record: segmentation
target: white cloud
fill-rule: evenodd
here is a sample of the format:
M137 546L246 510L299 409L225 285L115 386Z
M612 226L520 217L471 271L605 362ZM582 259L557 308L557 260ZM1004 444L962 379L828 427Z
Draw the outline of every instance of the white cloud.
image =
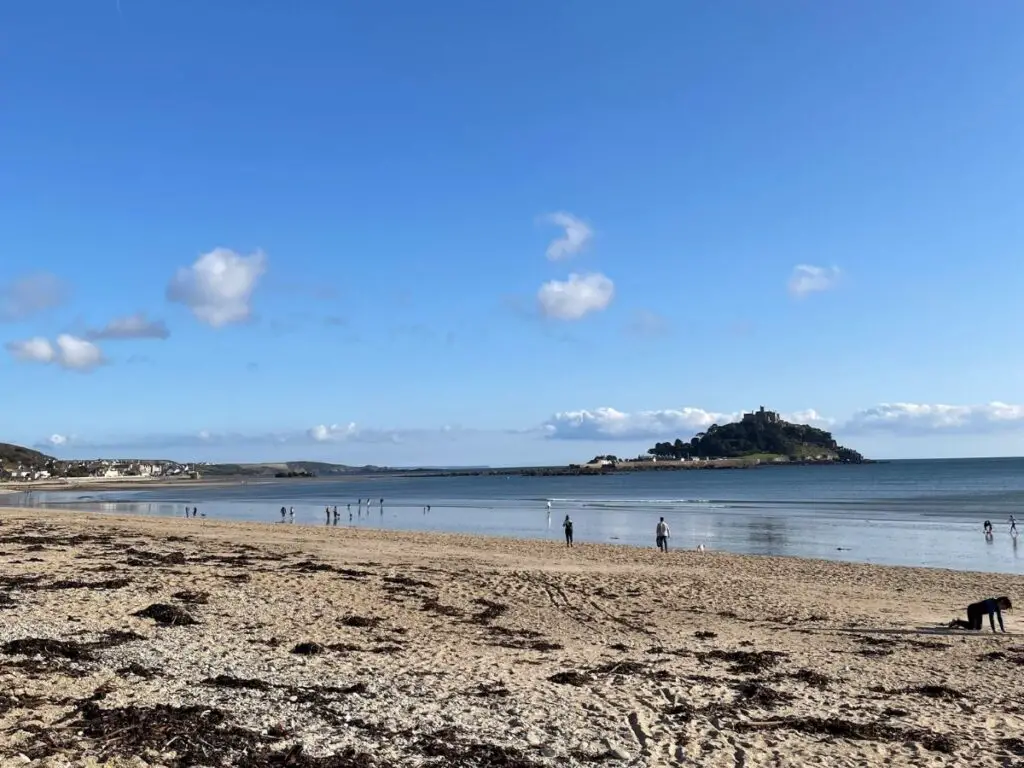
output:
M843 426L842 432L883 432L913 436L944 433L979 434L1010 429L1024 429L1024 405L1013 405L1000 402L971 405L921 404L905 403L885 403L856 412Z
M592 238L593 233L589 226L573 215L565 212L555 212L544 217L545 222L564 228L563 236L552 241L546 251L547 259L556 261L568 258L581 252Z
M356 424L353 422L346 425L318 425L308 430L309 437L316 442L326 442L344 440L349 438L356 434L357 430Z
M608 407L557 413L543 425L548 437L554 439L603 440L635 440L668 437L687 437L716 423L725 424L735 420L740 414L710 412L700 408L687 407L679 409L652 410L627 413Z
M589 313L604 310L609 306L614 296L614 282L602 273L582 274L571 273L566 281L553 280L545 283L538 289L537 300L541 313L547 317L564 320L577 320Z
M166 339L171 335L164 320L149 320L144 312L140 312L130 315L112 319L104 328L87 332L86 337L93 340L150 339Z
M199 257L191 267L180 268L167 287L167 300L187 306L198 320L213 327L219 327L249 319L251 312L251 298L259 280L266 270L267 259L260 250L246 257L226 248L217 248Z
M4 347L17 361L46 364L55 363L66 369L87 372L103 364L104 358L101 349L91 342L68 334L63 334L57 337L55 345L45 338L37 337L22 341L9 342Z
M803 297L811 293L831 290L837 285L840 278L841 272L838 267L824 267L803 264L795 266L788 282L788 290L794 297Z
M48 339L41 337L36 337L21 341L16 341L5 343L5 349L18 361L27 362L50 363L54 361L56 353L52 344Z
M68 438L66 436L58 434L53 434L45 441L50 445L55 446L55 447L64 445L68 442Z
M4 285L0 285L0 322L14 322L63 304L68 299L69 291L65 283L53 275L46 273L37 273L20 278Z
M557 413L542 426L547 437L555 439L602 440L641 440L665 438L681 438L686 439L716 423L722 425L736 421L742 416L742 412L723 413L692 407L624 412L609 407ZM827 428L834 422L812 409L780 414L784 420L795 423Z

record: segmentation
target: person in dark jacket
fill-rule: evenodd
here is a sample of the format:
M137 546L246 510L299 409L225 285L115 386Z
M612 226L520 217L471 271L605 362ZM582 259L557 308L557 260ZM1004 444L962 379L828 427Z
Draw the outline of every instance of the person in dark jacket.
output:
M563 525L567 547L573 547L573 522L568 514L566 516Z
M1001 610L1012 610L1012 603L1009 597L1002 596L997 598L991 598L968 605L966 610L967 614L967 620L955 619L949 623L949 628L965 629L979 632L982 628L984 614L988 615L992 632L996 631L995 624L997 618L1000 631L1005 633Z

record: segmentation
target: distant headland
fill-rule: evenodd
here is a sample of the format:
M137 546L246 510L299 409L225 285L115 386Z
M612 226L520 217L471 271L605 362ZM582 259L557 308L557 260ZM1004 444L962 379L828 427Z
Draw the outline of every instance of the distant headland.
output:
M311 478L336 479L364 476L430 476L434 477L519 475L526 476L580 475L628 472L710 469L739 469L772 466L858 464L869 463L858 451L839 445L829 432L809 425L786 422L778 413L763 408L743 415L739 421L723 425L714 424L685 441L658 442L643 455L632 459L609 455L598 456L585 463L565 466L441 468L394 468L370 465L352 466L319 462L228 464L197 463L185 464L165 460L109 459L63 461L27 448L0 443L0 481L15 486L31 483L60 486L134 483L141 481L171 482L212 480L223 481L254 479Z

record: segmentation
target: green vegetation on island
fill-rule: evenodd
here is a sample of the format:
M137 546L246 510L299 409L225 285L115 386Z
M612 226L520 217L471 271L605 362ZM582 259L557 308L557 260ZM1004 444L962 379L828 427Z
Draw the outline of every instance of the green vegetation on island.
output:
M830 432L804 424L796 424L785 421L776 412L766 411L762 405L759 411L744 414L740 421L723 425L714 424L688 441L659 442L647 452L656 459L674 459L679 461L723 459L741 459L756 460L760 463L808 462L861 463L866 460L859 452L839 445Z

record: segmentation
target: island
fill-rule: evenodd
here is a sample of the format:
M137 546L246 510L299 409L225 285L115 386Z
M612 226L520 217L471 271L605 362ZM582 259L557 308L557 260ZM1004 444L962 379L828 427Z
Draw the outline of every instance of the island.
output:
M647 453L655 459L674 459L680 461L720 459L742 459L776 463L808 462L847 463L864 463L864 457L856 451L839 445L830 432L804 424L796 424L785 421L777 412L766 410L763 406L757 411L744 414L740 421L724 425L713 424L704 432L699 433L687 441L661 442L649 449Z

